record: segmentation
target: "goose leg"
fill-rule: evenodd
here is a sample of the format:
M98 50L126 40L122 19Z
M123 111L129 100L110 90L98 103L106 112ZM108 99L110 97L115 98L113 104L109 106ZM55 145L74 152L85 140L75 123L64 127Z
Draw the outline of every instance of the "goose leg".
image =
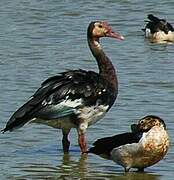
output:
M87 145L86 141L85 134L79 134L78 141L80 148L82 153L86 153L87 151Z
M82 154L87 152L87 145L85 136L86 130L88 126L88 123L84 121L81 121L80 125L79 123L78 134L78 141Z
M70 131L71 130L63 130L65 129L62 130L63 136L62 142L64 154L69 152L70 141L68 139L68 135Z

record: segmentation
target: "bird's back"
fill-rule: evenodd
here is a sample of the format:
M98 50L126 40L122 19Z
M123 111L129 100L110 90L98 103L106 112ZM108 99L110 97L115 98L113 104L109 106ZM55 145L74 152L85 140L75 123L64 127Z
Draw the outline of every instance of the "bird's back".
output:
M149 14L148 17L149 20L148 20L146 25L145 28L141 29L145 32L145 37L149 39L152 42L173 42L174 40L174 29L172 25L164 19L160 19L157 17L151 14Z
M4 132L9 130L11 131L16 128L23 126L26 123L38 119L47 120L44 122L51 120L63 119L67 117L70 119L76 119L80 112L78 110L84 107L96 106L103 105L107 107L106 110L113 104L113 97L114 95L110 92L109 87L109 83L102 79L99 74L91 71L79 70L71 70L52 77L43 82L40 87L31 98L31 99L18 109L12 116L8 122L5 129L3 130Z
M106 158L110 159L111 157L111 153L113 149L129 143L133 143L138 142L141 136L141 134L129 133L122 133L124 134L119 134L114 136L102 138L97 140L97 141L93 143L93 147L90 148L88 152L91 153L93 153L103 157Z

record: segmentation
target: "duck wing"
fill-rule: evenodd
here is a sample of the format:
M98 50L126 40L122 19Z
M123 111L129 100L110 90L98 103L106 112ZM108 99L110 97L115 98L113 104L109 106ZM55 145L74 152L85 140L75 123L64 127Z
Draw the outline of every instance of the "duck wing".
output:
M99 139L93 143L93 147L91 147L88 151L88 153L93 153L109 159L110 158L110 154L113 149L126 144L137 143L141 139L142 133L132 133L128 132L130 133L126 133L115 135L116 136L106 137Z
M146 28L151 30L151 33L154 33L160 31L158 30L164 31L167 35L169 31L172 31L173 33L174 29L171 24L166 21L165 19L161 19L151 14L150 15L149 13L148 18L150 21L149 20L145 28L145 29L142 30L145 31L146 29Z

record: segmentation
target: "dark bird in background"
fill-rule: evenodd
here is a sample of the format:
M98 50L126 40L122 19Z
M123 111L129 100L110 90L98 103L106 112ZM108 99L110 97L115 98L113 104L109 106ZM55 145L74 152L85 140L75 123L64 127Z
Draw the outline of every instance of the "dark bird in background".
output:
M109 137L102 138L97 140L93 145L86 153L92 153L100 156L104 158L112 160L118 164L124 167L126 173L132 168L136 168L140 171L144 171L144 168L148 167L155 164L163 158L167 152L169 147L169 138L166 130L166 126L164 122L160 117L149 115L139 120L137 124L132 124L131 126L132 132L124 133Z
M125 38L117 33L112 31L111 27L109 26L107 22L96 21L90 23L87 30L87 38L90 49L97 62L99 70L99 73L83 70L72 70L60 73L57 75L49 78L42 83L40 88L35 92L31 99L18 109L12 116L6 125L2 132L11 131L24 125L30 122L41 123L55 128L62 129L63 137L62 141L64 154L65 153L69 152L70 143L68 139L68 135L71 129L72 128L76 128L78 133L78 141L82 153L86 152L87 148L86 144L85 135L87 128L103 117L113 104L117 96L118 90L118 85L116 73L114 66L104 52L100 44L99 39L103 37L109 37L122 40Z
M146 21L148 23L144 26L146 27L142 29L146 35L144 36L152 42L174 42L174 29L170 23L169 23L164 19L160 19L157 17L151 14L150 14L146 17L150 20Z

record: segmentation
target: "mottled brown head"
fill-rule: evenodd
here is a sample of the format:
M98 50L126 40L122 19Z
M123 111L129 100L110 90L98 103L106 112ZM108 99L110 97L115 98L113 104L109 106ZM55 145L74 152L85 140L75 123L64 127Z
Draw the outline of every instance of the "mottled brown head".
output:
M107 22L97 21L93 22L91 22L88 27L88 29L87 34L88 38L94 39L93 38L97 40L102 37L109 37L118 39L123 40L124 38L123 36L116 32L114 32Z
M146 116L143 118L139 120L137 124L132 124L131 126L132 132L146 132L150 130L151 128L155 126L162 127L165 129L166 129L166 126L164 122L160 117L152 115L147 115L149 116Z

